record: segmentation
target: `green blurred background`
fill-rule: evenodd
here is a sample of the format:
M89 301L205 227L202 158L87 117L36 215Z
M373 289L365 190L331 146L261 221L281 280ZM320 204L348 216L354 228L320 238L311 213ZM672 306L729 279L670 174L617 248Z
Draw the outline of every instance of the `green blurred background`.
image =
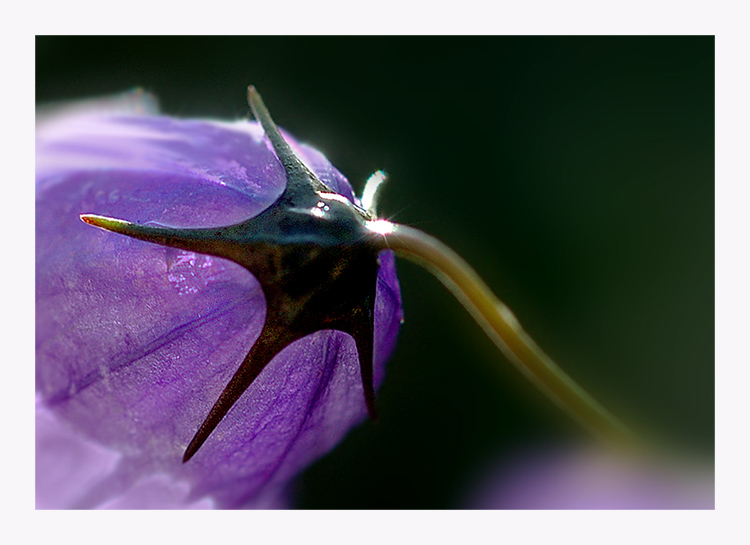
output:
M384 216L431 232L465 257L513 311L542 348L596 397L624 419L713 460L714 425L714 38L708 37L36 37L36 103L113 93L140 86L157 95L166 114L234 118L246 115L245 87L256 84L279 124L326 154L360 192L368 175L379 167L390 174L380 207ZM406 320L379 399L380 421L356 428L336 450L306 471L294 490L299 508L459 508L482 468L534 449L552 449L583 437L583 432L512 368L439 282L410 263L399 264Z

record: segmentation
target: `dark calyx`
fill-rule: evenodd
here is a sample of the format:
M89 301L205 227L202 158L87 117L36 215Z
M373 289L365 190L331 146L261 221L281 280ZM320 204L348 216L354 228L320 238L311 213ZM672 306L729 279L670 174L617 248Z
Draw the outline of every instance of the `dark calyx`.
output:
M234 404L276 354L291 343L319 330L336 329L352 335L357 347L367 409L372 419L376 416L373 371L374 308L378 267L377 248L372 243L364 222L374 219L369 213L335 193L302 163L284 140L256 90L251 86L248 90L248 99L254 115L261 125L286 173L287 185L279 199L261 214L244 222L226 227L199 229L178 229L144 226L124 222L105 225L91 216L81 217L86 222L148 242L229 259L243 266L257 278L263 290L267 306L266 320L261 334L197 431L184 453L183 462L187 462L198 450Z

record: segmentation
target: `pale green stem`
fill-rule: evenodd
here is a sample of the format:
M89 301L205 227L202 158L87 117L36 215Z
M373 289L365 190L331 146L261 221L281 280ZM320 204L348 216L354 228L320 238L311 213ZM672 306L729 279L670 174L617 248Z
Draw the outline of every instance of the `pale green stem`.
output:
M525 332L511 310L495 296L472 268L457 254L437 239L411 227L380 220L367 223L370 230L381 236L380 247L394 250L396 254L422 265L434 275L453 293L505 355L513 363L544 392L572 416L597 436L614 446L640 450L640 444L634 434L630 431L577 384L548 357Z

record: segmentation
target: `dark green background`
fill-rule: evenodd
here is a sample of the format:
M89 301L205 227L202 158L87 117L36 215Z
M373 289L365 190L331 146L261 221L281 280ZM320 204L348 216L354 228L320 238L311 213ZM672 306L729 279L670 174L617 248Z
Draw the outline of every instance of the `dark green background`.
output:
M159 96L166 113L235 118L246 114L245 87L255 83L278 123L297 136L321 149L359 191L370 172L382 167L390 174L381 209L386 216L432 233L462 254L515 313L545 351L622 418L712 457L713 452L714 382L714 37L377 37L75 38L37 37L37 103L112 93L139 85ZM514 456L528 448L548 448L581 438L582 432L516 372L438 282L412 264L399 265L407 320L379 397L380 421L356 428L335 451L306 471L295 491L301 508L459 508L467 488L484 465Z

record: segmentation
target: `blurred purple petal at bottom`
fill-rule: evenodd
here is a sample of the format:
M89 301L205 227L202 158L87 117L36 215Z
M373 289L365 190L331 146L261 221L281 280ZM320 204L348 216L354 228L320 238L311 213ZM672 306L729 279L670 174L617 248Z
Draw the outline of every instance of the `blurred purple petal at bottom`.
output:
M546 452L537 451L501 464L486 472L480 483L475 488L467 507L473 509L565 510L628 510L691 509L714 510L714 486L711 472L702 468L685 468L672 464L638 462L590 448L575 450L552 449Z

